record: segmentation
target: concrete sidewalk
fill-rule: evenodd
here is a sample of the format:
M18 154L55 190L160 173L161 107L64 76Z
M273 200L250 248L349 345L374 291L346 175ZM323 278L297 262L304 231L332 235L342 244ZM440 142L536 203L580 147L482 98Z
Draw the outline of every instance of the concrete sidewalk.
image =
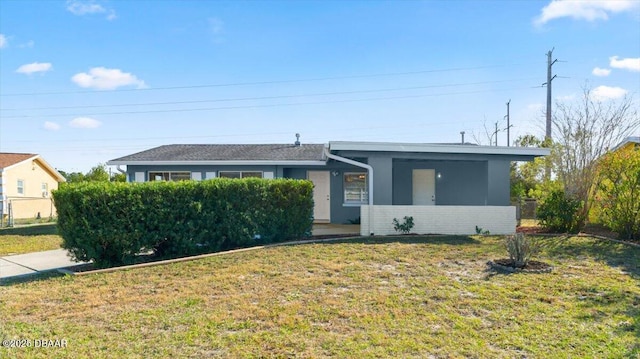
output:
M0 257L0 280L55 270L61 268L82 264L85 262L75 262L71 259L66 250L62 249L53 250Z

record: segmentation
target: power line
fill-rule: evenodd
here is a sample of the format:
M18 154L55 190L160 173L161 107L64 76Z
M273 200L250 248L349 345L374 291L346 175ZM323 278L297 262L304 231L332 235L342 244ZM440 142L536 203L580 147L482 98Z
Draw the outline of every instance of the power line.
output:
M0 118L8 119L17 118L55 117L92 116L118 115L133 114L167 113L226 110L262 108L283 107L309 105L339 103L360 102L387 100L407 99L414 98L443 96L467 94L473 94L487 92L495 92L528 89L528 88L519 88L484 90L444 93L382 97L378 97L358 99L335 100L306 102L255 105L233 106L213 107L199 108L177 109L151 110L139 111L124 111L81 114L75 113L44 115L24 115L2 116Z
M385 77L396 76L413 75L430 73L464 71L511 66L518 66L522 64L508 64L506 65L493 65L470 67L463 67L416 71L406 72L388 73L357 75L312 78L305 79L283 80L245 82L214 84L190 85L180 86L158 87L148 88L120 89L108 92L110 93L119 92L135 92L165 90L188 89L223 87L262 85L293 83L321 81L364 78ZM0 93L0 96L31 96L50 95L73 94L90 94L103 93L106 91L61 91L59 92L43 92L21 93Z
M430 88L456 87L503 83L510 82L527 81L535 78L530 78L478 82L419 86L395 88L391 88L367 90L342 91L292 95L264 96L202 100L180 101L171 101L140 103L133 103L101 105L67 106L43 107L16 109L4 109L0 108L0 111L42 110L76 109L95 108L127 107L134 106L150 106L167 105L190 104L221 102L260 100L265 100L306 97L370 93L425 89Z

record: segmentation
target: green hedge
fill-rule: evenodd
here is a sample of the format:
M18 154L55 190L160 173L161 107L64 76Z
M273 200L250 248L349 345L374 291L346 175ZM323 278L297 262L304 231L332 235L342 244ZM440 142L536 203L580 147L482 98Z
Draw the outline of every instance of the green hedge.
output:
M85 261L93 260L98 267L114 266L133 263L139 253L151 250L160 257L169 258L296 239L309 234L313 215L312 183L308 181L281 179L274 180L252 179L216 179L200 182L189 181L177 182L119 183L87 183L67 184L52 193L57 208L59 233L63 238L63 247L69 250L75 259Z

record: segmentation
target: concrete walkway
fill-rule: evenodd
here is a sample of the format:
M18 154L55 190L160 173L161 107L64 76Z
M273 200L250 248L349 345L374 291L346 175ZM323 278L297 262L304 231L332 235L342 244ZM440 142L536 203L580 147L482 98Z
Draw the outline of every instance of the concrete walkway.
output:
M61 268L82 264L74 261L69 256L67 251L63 249L57 249L55 250L37 252L0 257L0 280L14 277L25 276L54 270Z

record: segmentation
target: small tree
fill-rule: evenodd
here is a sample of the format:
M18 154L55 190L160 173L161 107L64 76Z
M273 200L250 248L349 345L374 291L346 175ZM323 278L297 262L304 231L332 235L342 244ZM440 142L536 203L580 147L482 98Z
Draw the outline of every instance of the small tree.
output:
M598 183L595 198L595 207L600 222L614 231L623 239L640 239L640 148L628 147L630 148L622 148L617 151L609 153L602 158L598 165Z
M556 176L563 183L565 192L568 198L574 199L582 203L578 213L580 227L584 224L592 202L596 181L596 163L601 156L640 126L640 120L637 108L630 97L626 97L618 101L600 99L588 88L584 88L582 97L575 103L557 103L553 116L554 134L551 158Z
M548 160L546 157L537 157L533 161L521 162L513 162L511 166L511 196L514 200L519 198L534 197L534 190L544 182L544 175L546 164ZM550 145L550 141L542 140L532 135L527 135L517 138L514 143L517 147L539 147L548 148Z
M91 169L85 176L85 180L91 182L109 182L110 178L110 173L106 170L106 166L103 164L99 164L91 168Z

